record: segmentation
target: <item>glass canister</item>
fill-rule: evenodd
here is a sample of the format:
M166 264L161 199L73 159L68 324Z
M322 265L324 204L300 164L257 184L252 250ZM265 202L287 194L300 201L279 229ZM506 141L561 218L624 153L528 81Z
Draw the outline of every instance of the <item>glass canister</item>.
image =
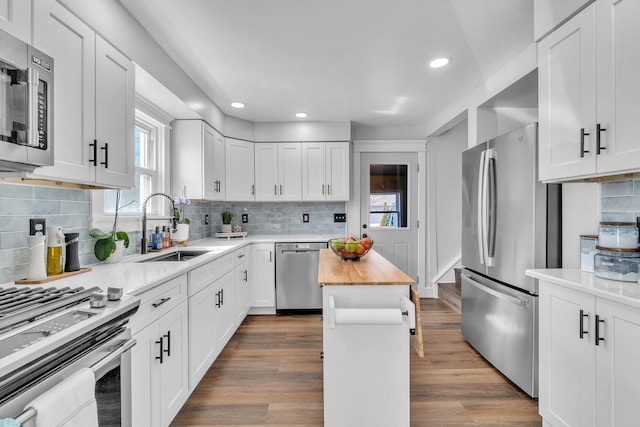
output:
M638 249L638 239L639 233L635 223L629 222L601 222L599 227L598 238L598 245L604 248L627 249Z
M610 248L604 248L597 246L598 251L594 258L594 274L599 277L612 280L631 282L636 282L638 279L638 267L640 264L640 251L637 249L621 249L613 250Z
M596 252L597 254L596 246L598 242L598 235L580 235L580 252L581 270L587 272L594 273L594 259Z

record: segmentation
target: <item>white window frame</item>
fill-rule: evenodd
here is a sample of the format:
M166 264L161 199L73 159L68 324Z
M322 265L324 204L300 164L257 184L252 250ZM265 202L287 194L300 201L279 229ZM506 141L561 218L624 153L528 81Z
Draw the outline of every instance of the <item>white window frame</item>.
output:
M170 147L170 124L173 118L169 115L142 97L137 94L136 99L136 126L148 128L154 133L156 149L156 166L153 192L168 192L170 188L170 161L169 157ZM114 214L104 211L104 190L93 190L92 195L92 228L97 228L105 231L112 230ZM128 232L141 231L142 223L142 213L120 212L118 216L118 230ZM167 216L167 212L159 213L160 200L151 200L147 209L147 218L152 219ZM147 172L147 169L136 166L136 171Z

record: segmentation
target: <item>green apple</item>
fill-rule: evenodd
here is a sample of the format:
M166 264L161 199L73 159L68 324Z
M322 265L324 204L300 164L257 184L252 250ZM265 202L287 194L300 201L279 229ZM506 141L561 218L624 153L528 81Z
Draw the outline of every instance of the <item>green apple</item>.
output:
M332 248L335 252L340 252L343 248L344 245L343 244L340 240L333 240L331 244Z
M345 244L345 248L347 252L352 253L356 252L356 251L358 248L358 243L357 243L354 241L349 241Z

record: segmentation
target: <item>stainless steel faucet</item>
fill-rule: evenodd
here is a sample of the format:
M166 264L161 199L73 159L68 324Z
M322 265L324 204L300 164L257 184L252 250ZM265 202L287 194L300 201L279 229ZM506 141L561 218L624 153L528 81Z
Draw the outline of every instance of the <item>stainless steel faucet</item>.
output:
M173 217L175 206L174 200L170 196L165 193L159 192L150 195L146 198L143 204L142 232L141 247L141 254L146 254L147 252L146 223L147 225L147 213L146 206L147 208L147 203L152 197L157 196L161 196L165 197L169 199L171 203L171 214L172 218L171 221L172 225L171 228L175 231L175 220Z

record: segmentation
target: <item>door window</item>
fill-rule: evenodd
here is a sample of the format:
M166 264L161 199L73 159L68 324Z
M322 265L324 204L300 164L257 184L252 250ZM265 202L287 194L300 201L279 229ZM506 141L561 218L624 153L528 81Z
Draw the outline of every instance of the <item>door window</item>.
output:
M375 228L407 228L407 165L396 165L370 164L370 171L369 214L369 226Z

